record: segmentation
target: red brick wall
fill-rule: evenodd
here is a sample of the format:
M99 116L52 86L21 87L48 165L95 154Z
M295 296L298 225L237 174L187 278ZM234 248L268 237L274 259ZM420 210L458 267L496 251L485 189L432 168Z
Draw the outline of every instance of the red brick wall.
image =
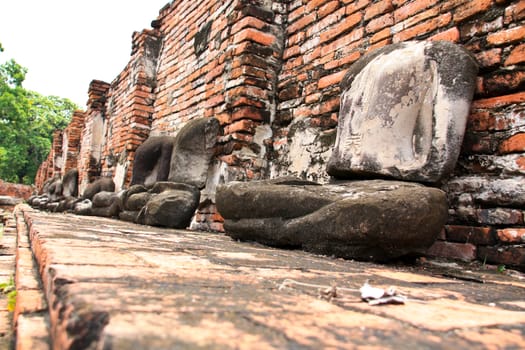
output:
M217 158L209 177L216 180L221 178L226 181L259 179L267 176L266 149L271 137L270 120L275 115L277 75L281 64L280 58L283 44L281 21L285 7L276 2L239 0L231 1L206 0L201 2L183 1L174 2L163 9L159 15L160 30L165 40L159 58L154 119L152 125L152 133L173 135L189 120L202 117L216 117L222 126L223 134L218 140ZM215 183L211 181L203 193L203 203L192 227L202 229L222 229L221 218L217 214L213 204Z
M60 176L62 168L63 162L63 130L58 130L53 133L53 139L51 148L49 153L45 161L40 165L35 177L35 185L36 189L40 192L42 188L45 181L56 176Z
M27 185L16 184L5 182L0 179L0 196L8 196L18 198L28 199L32 195L34 188L33 186Z
M49 177L47 177L50 159L49 154L48 156L44 162L40 165L35 177L35 186L40 193L44 183L48 178Z
M63 176L68 170L74 169L78 167L78 159L80 151L81 134L84 127L85 112L79 111L75 111L73 114L72 119L68 126L64 129L63 134L63 146L62 144L63 162L61 172Z
M198 229L220 230L222 226L214 205L215 184L225 181L249 180L287 175L296 175L323 182L327 180L325 165L335 138L339 108L339 82L352 63L374 48L406 40L449 40L464 46L474 54L480 63L478 85L460 158L453 177L443 185L450 199L450 220L439 242L431 249L434 254L470 260L476 258L490 262L525 265L524 231L525 183L525 96L523 90L525 83L525 7L523 1L483 0L450 0L437 2L428 0L315 0L307 1L293 0L271 1L256 0L200 1L179 0L167 4L153 23L154 28L134 35L130 63L111 85L95 81L91 86L79 161L80 179L105 175L120 178L123 185L129 181L134 150L150 134L174 135L189 119L214 116L219 119L222 129L207 186L202 192L203 201L191 227ZM93 164L92 121L100 115L104 121L99 160Z
M84 128L84 123L85 113L81 111L74 111L70 124L62 131L56 131L53 136L52 148L46 160L40 166L35 177L35 187L40 191L45 181L51 177L64 175L69 169L77 168L77 164L80 150L80 142L81 134Z
M82 132L79 162L80 192L84 190L88 183L102 176L109 176L113 177L118 190L130 183L134 154L139 145L149 136L155 97L153 90L156 84L157 59L161 43L160 33L156 28L139 32L134 32L132 40L132 49L130 62L111 84L96 80L92 81L89 90L89 97L85 120L85 126Z
M132 50L130 62L115 80L111 84L105 96L104 115L104 131L100 164L100 176L113 176L118 190L126 185L131 181L132 168L135 151L149 135L155 97L153 90L156 83L156 72L158 55L161 44L160 32L156 29L133 33Z
M235 178L251 179L261 177L262 167L252 162L249 167L252 171L246 171L246 164L242 164L236 157L223 157L244 149L255 148L254 136L259 125L268 124L275 107L275 83L280 63L280 52L282 44L277 37L281 30L274 22L276 17L271 7L266 7L254 1L225 1L210 0L202 2L178 1L163 9L159 18L162 23L160 29L165 38L159 61L157 93L152 131L158 134L174 134L190 119L204 117L216 117L224 128L224 136L220 138L219 158L230 166ZM196 52L194 37L199 34L205 37L202 52Z
M525 225L524 221L525 191L525 88L525 3L521 1L475 1L470 8L464 5L457 22L458 41L465 45L477 58L481 67L475 99L473 103L462 153L454 178L445 186L451 202L452 225L446 226L447 240L472 246L478 259L505 264L514 264L518 262L525 266Z
M501 1L479 0L474 1L386 0L377 1L363 0L314 0L309 2L293 1L289 3L286 30L287 40L283 55L283 68L279 76L279 98L276 118L272 126L274 132L272 170L275 175L294 174L317 180L327 180L323 175L324 165L331 151L326 145L333 140L339 106L339 83L348 67L367 51L387 44L410 40L449 40L462 45L474 54L480 63L478 86L469 120L462 152L454 176L442 187L448 192L450 203L450 222L438 243L431 250L433 254L471 260L476 258L490 262L525 265L525 229L524 219L525 197L525 65L525 3L521 1Z

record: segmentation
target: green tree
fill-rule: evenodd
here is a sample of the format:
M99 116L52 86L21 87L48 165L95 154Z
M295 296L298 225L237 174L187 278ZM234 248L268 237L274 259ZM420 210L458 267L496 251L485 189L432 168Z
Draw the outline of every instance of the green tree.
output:
M6 181L29 184L34 182L34 178L39 166L46 158L51 148L52 134L54 130L65 128L71 119L73 111L78 108L75 104L68 99L52 96L44 96L39 93L24 89L22 85L28 70L12 59L0 65L0 178ZM4 51L0 43L0 52Z

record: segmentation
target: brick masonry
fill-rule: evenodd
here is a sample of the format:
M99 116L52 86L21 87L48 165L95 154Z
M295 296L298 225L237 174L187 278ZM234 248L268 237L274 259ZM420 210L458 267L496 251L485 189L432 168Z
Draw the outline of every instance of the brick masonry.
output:
M15 309L16 349L200 349L204 348L245 349L352 349L356 348L397 349L401 348L522 349L525 344L525 311L523 274L512 270L498 271L496 266L475 262L444 265L432 259L421 259L412 265L383 265L318 256L295 250L276 249L238 242L223 235L141 226L118 220L34 211L24 204L15 208L16 231L11 218L2 243L16 246L16 282L19 295ZM368 280L375 287L392 290L408 298L403 305L372 306L361 299L359 290ZM13 271L15 249L11 248L9 258L0 260L7 279ZM10 336L5 310L0 316L0 327L4 318L4 339Z
M428 0L335 0L227 1L207 0L200 2L181 0L167 4L152 23L153 28L133 34L131 61L111 84L95 81L90 86L78 159L82 187L99 176L113 176L119 189L129 184L135 148L150 135L174 135L188 121L197 117L218 117L222 127L207 186L203 191L202 202L192 224L193 229L222 230L222 220L214 205L215 186L221 182L292 175L323 182L329 180L324 170L334 141L339 109L339 84L346 70L366 52L388 44L409 40L449 40L464 46L475 56L480 65L477 89L472 106L461 155L453 176L440 186L448 193L450 204L450 220L439 242L430 250L433 254L470 260L476 258L490 262L524 266L525 257L524 218L525 196L525 67L525 7L522 1L487 0L450 0L437 2ZM64 152L54 144L50 157L44 162L37 178L37 186L61 169L57 162L63 162ZM66 132L56 136L57 142Z
M80 151L78 157L79 183L80 187L84 189L88 183L99 177L101 172L101 153L105 111L105 103L107 99L106 95L109 89L109 84L98 80L93 80L90 84L88 91L88 97L87 108L84 120L84 127L81 133L81 138Z
M28 199L32 194L35 189L33 186L27 185L9 183L2 180L0 180L0 196L7 196L11 197L18 198Z
M69 170L78 168L78 156L80 152L81 136L82 130L84 126L85 113L81 111L74 111L70 124L64 129L62 136L62 156L63 158L61 170L61 175L65 174Z

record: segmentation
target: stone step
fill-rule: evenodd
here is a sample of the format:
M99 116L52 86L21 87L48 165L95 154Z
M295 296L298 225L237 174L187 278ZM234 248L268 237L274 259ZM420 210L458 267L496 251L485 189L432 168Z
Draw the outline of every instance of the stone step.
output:
M30 247L37 263L46 302L35 303L32 314L19 311L17 335L19 349L47 347L44 325L48 319L53 349L109 348L114 349L192 349L199 348L222 349L270 349L297 348L302 349L375 347L388 349L405 348L467 348L471 349L500 348L523 348L525 344L525 280L521 274L503 274L487 267L465 266L454 263L421 262L411 265L383 265L331 258L298 251L279 250L248 243L240 243L222 235L142 226L105 218L46 213L19 206L17 210L19 235L28 234ZM394 287L409 299L402 305L373 306L361 300L359 289L366 281L380 288ZM16 280L29 289L34 286L34 275L23 282L21 270ZM20 238L19 248L21 257L26 245Z

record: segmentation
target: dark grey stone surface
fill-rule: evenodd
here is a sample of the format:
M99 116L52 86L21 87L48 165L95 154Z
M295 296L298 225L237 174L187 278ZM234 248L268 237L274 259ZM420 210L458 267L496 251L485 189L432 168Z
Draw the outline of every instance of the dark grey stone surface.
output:
M135 193L128 197L126 202L125 209L131 211L140 211L145 204L151 199L152 195L151 193L147 192L142 192L138 193Z
M137 210L136 208L132 209L129 208L127 203L130 197L136 194L147 192L149 190L143 185L132 185L126 190L124 192L122 196L122 204L123 210Z
M144 143L137 148L135 156L132 176L131 185L143 184L144 185L150 185L158 181L167 181L170 169L170 164L173 148L175 138L168 136L151 136Z
M43 194L45 195L40 195L30 199L30 203L33 207L38 208L44 209L47 204L48 202L49 204L49 198L47 194Z
M313 252L341 257L367 260L382 261L425 249L433 243L447 219L447 204L445 192L417 184L394 181L372 180L370 181L352 181L320 186L305 184L290 185L268 181L244 183L231 183L219 187L217 194L217 209L225 219L224 227L228 235L236 239L255 241L278 247L297 247Z
M119 216L120 208L117 203L113 202L112 204L106 207L92 207L91 209L91 213L88 215L93 215L97 216L110 218Z
M55 176L45 181L42 187L42 190L40 194L44 195L45 194L49 194L50 192L50 187L55 181L60 179L58 175L55 175Z
M62 182L60 178L56 177L49 185L47 188L47 192L44 194L47 194L51 202L55 202L60 200L63 198L62 191L63 191Z
M292 178L280 178L274 180L243 182L230 183L219 187L216 196L216 202L220 205L219 209L222 216L234 220L256 218L266 218L279 217L287 219L302 216L312 212L327 204L331 203L333 200L324 195L320 185L316 183ZM290 199L293 199L293 205L290 205Z
M102 191L113 192L115 191L115 184L112 178L108 177L105 177L98 179L91 183L86 188L83 193L82 198L91 200L97 193Z
M195 187L185 185L185 189L173 190L167 190L159 194L154 195L141 210L136 220L138 223L155 226L161 226L173 228L184 228L188 227L199 203L200 195L200 191Z
M106 217L118 217L119 213L122 209L122 198L125 191L115 192L101 191L94 195L92 202L91 215Z
M120 212L118 216L120 220L126 221L129 222L136 222L139 214L139 211L124 210Z
M79 174L77 169L72 169L65 173L62 179L62 195L67 198L68 197L77 197L78 195L78 182Z
M211 158L214 153L214 148L219 130L219 123L217 119L213 118L203 118L190 121L179 131L175 138L168 181L172 182L189 184L202 189L205 185Z
M78 215L92 215L92 204L91 200L87 199L83 199L75 204L74 207L74 213Z
M18 204L23 202L23 199L9 196L1 195L0 196L0 206L14 206Z
M118 196L116 192L101 191L94 195L92 199L92 203L93 207L105 207L110 206L113 202Z
M183 183L179 183L164 181L166 182L159 182L155 183L151 189L149 191L150 193L155 194L161 193L167 191L175 190L186 191L192 192L196 190L195 186L188 184Z

